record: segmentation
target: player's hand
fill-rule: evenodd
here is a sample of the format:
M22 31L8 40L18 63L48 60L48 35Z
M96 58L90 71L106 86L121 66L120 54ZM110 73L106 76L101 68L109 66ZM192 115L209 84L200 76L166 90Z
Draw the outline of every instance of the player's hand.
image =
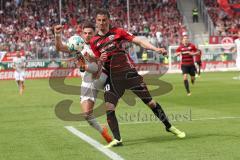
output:
M167 55L167 52L165 48L157 48L155 51L163 55Z
M181 54L190 54L191 56L191 52L189 51L184 51L186 52L181 52Z
M107 54L108 53L103 53L102 55L101 53L100 60L102 61L106 61L108 57Z
M61 25L58 25L54 26L54 33L56 34L60 34L62 31L63 26Z
M84 72L86 69L86 65L85 61L83 57L80 57L78 60L78 65L80 69L80 71Z

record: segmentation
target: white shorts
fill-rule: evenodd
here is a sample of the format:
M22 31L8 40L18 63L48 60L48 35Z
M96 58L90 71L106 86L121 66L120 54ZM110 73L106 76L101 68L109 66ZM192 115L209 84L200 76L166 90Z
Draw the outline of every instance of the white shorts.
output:
M95 102L97 97L98 91L104 88L104 85L106 81L107 77L108 76L104 73L102 73L99 79L93 81L92 83L86 82L83 81L81 85L81 93L80 100L81 98L81 103L86 100L90 100L94 102Z
M15 71L14 76L16 81L24 81L25 79L25 72L23 71L17 72L19 71Z

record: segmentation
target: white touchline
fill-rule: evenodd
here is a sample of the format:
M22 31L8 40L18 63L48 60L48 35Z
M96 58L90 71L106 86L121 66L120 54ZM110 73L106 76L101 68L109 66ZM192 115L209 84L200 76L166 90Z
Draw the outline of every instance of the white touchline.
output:
M71 126L65 126L65 128L75 135L80 138L84 141L88 143L104 154L110 158L110 159L115 160L125 160L122 157L114 152L107 148L104 148L104 146L95 140L85 134L81 132L75 128Z
M178 121L179 122L182 122L180 123L185 122L200 121L214 120L218 120L233 119L240 119L240 117L210 117L206 118L201 118L182 121ZM120 125L126 125L141 124L145 124L154 123L158 123L161 121L134 121L132 122L119 122ZM84 127L89 127L89 125L82 124L81 126L81 124L77 126ZM172 120L174 121L171 122L177 122L177 121ZM102 124L100 125L104 125L106 124Z

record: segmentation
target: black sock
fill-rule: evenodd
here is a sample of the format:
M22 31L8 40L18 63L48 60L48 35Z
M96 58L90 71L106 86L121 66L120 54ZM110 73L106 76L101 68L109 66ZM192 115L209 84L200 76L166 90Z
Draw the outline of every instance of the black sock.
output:
M190 93L188 80L184 80L185 90L186 88L187 93Z
M160 119L167 129L171 127L171 125L166 115L161 107L158 103L156 103L156 107L154 108L152 108L153 113Z
M199 75L201 74L201 70L199 66L198 76Z
M115 111L109 110L106 112L107 116L107 121L110 128L112 132L115 139L120 140L121 138L119 128L117 119L115 113Z
M195 80L195 78L193 79L191 79L191 83L194 84Z

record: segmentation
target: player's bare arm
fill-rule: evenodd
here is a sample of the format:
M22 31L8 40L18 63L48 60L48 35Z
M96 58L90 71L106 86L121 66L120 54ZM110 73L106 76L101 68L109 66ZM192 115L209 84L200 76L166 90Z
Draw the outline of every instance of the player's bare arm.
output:
M194 52L190 52L189 54L193 56L198 55L201 53L198 51Z
M144 39L142 39L138 37L134 37L132 41L133 43L137 44L146 49L152 50L157 52L161 54L165 54L166 53L166 49L164 48L158 48L153 45L148 41Z
M71 53L71 52L66 45L65 46L62 42L61 34L62 30L62 25L57 25L54 27L55 39L55 46L58 51L66 52L67 53Z

